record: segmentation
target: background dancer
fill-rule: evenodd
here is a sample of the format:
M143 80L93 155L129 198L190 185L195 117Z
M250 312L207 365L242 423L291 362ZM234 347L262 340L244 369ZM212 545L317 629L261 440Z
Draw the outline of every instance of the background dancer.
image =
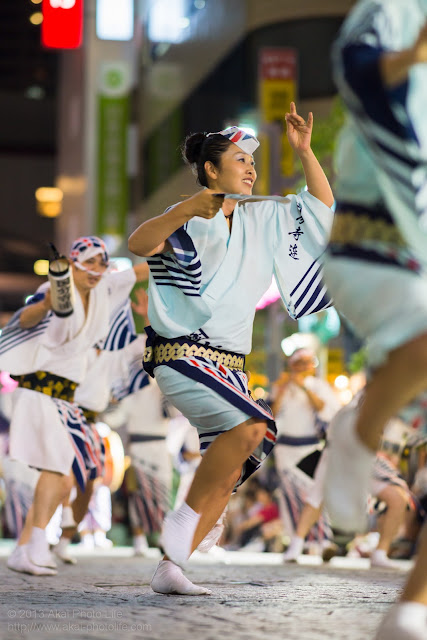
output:
M363 527L371 472L385 423L427 387L427 280L426 276L427 234L427 4L426 0L363 0L357 4L345 22L334 49L334 67L336 83L349 111L350 116L341 136L337 157L338 174L336 216L331 236L330 253L325 269L326 279L338 310L344 314L360 337L366 340L372 373L356 418L351 409L340 412L331 424L331 449L326 481L326 506L333 523L339 528L357 530ZM424 531L416 565L398 605L386 618L378 633L378 640L423 639L427 638L427 537Z
M77 486L77 496L70 506L63 507L62 520L62 536L54 551L64 562L75 562L68 553L67 546L77 532L77 528L87 513L94 487L95 480L102 477L105 471L104 464L105 459L102 440L98 433L96 424L99 414L106 410L112 397L117 401L137 393L141 389L148 385L148 376L142 368L142 357L145 341L140 335L136 339L122 349L116 351L94 348L90 350L90 364L85 378L77 388L74 400L83 414L89 430L96 445L93 452L96 460L96 466L87 481L84 491ZM105 489L98 489L98 499L102 505L106 493ZM108 349L109 343L108 337L104 345ZM117 325L113 330L117 338Z
M92 443L81 413L73 403L75 389L86 373L90 348L107 337L110 327L115 323L121 324L130 293L138 274L145 278L146 264L141 265L126 271L106 274L109 264L109 259L104 242L93 235L77 239L72 245L70 256L76 293L73 313L67 317L59 317L51 311L50 283L43 284L25 307L19 310L4 329L0 341L0 367L14 374L20 385L15 392L14 405L10 429L10 456L42 471L34 493L32 526L25 526L17 546L8 560L8 568L38 575L54 575L56 564L49 551L45 533L45 528L59 504L68 496L73 482L71 471L83 490L87 479L87 470L96 467L89 454ZM122 346L131 338L131 330L125 327Z
M166 211L163 215L143 223L130 237L129 249L138 255L150 256L149 317L152 328L146 356L146 369L154 369L157 382L164 395L198 429L203 457L185 502L165 520L162 542L169 559L160 563L152 582L153 590L165 593L207 593L191 584L178 569L211 530L225 509L233 489L252 473L271 450L275 440L275 426L267 407L250 399L244 368L244 355L250 351L255 305L269 286L274 273L290 313L294 316L322 309L329 303L318 274L313 285L314 303L306 304L310 297L300 296L307 285L306 272L317 273L316 260L322 252L332 216L333 195L323 171L310 147L313 115L305 122L292 102L287 118L287 133L290 144L299 156L305 173L308 190L283 202L271 201L244 203L244 198L251 196L256 176L253 154L259 143L254 137L235 127L213 134L197 133L186 139L183 155L205 189ZM231 198L224 198L225 193L240 194L241 204ZM300 290L292 300L290 292Z
M314 474L315 466L310 471L311 476L298 466L303 459L318 452L319 458L329 422L341 406L336 395L329 383L315 376L317 359L313 350L305 348L296 350L288 360L289 372L284 373L273 388L273 402L272 407L278 431L278 437L274 452L275 465L279 476L280 508L285 532L291 536L291 543L284 555L284 561L293 561L302 553L306 536L310 533L310 541L317 541L319 547L331 547L333 536L326 515L322 513L323 491L323 472Z

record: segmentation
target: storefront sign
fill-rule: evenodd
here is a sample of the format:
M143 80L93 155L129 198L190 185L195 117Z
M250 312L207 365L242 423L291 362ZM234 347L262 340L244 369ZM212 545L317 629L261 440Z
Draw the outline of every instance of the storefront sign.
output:
M42 45L48 48L63 49L72 49L80 47L82 42L83 26L83 0L42 0L42 7L43 21L41 27L41 39Z

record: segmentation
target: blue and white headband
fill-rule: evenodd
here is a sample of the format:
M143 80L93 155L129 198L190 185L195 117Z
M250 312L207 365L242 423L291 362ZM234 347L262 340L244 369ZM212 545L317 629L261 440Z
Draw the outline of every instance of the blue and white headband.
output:
M96 236L85 236L79 238L73 242L70 252L70 258L78 269L86 271L90 274L98 277L102 275L98 272L90 270L83 266L81 263L100 254L102 258L107 265L109 264L109 255L105 244L103 240Z
M236 126L233 126L218 132L208 134L208 136L217 134L221 135L225 137L235 144L247 154L252 155L257 148L260 144L257 138L246 131L243 130Z

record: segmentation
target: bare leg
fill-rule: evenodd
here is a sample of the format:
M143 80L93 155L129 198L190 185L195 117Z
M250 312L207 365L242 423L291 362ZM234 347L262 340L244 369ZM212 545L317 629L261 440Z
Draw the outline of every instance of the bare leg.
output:
M26 515L25 523L18 541L18 545L23 545L28 544L30 539L33 525L33 520L34 508L33 504L32 504Z
M380 500L385 502L387 506L387 510L381 518L379 529L380 539L377 548L383 550L387 553L393 540L396 536L400 527L404 520L407 503L407 497L403 489L393 485L386 488L377 496Z
M65 476L55 472L47 471L42 471L36 487L33 504L34 508L34 515L33 526L41 529L45 529L60 503L67 497L71 489L73 480L71 476Z
M44 529L47 525L61 501L64 491L67 491L70 481L70 477L51 472L43 471L40 476L36 489L33 502L26 516L24 527L19 538L18 544L23 545L28 543L30 539L33 526ZM35 516L35 510L38 509L38 516L36 520ZM50 485L51 479L53 484Z
M254 419L250 419L218 437L208 448L196 472L185 503L175 512L166 518L163 530L162 542L168 556L178 564L182 564L210 530L219 518L227 503L241 472L242 466L249 456L255 450L265 435L266 425L264 421L260 422Z
M77 532L77 527L87 512L89 503L93 493L94 484L94 480L88 480L84 493L78 485L77 488L77 496L71 505L76 526L63 528L62 536L71 540Z
M407 638L411 640L425 640L427 630L427 527L425 526L421 536L419 551L415 566L410 576L400 600L385 617L377 633L376 640L402 640Z
M305 539L310 530L313 526L318 520L321 514L322 506L318 507L314 507L308 503L306 503L303 508L297 527L296 531L296 535L301 538Z
M384 427L388 420L419 394L427 388L427 334L422 335L389 353L389 357L385 365L376 370L366 388L364 400L360 409L356 425L356 430L362 442L373 451L377 451Z
M425 525L420 537L420 543L416 563L414 568L410 576L401 598L402 602L416 602L427 606L427 526Z
M376 370L366 388L362 403L357 409L357 415L345 406L331 422L330 453L326 475L325 494L326 507L334 525L345 531L360 532L366 528L366 501L370 486L370 480L377 448L386 423L402 408L427 388L427 333L390 352L386 364Z
M187 504L198 513L202 513L211 502L214 497L222 498L229 497L234 486L229 487L235 479L238 472L240 474L243 465L251 453L253 453L264 437L266 430L266 422L260 422L254 419L249 420L222 434L212 442L203 457L201 462L196 471L186 499Z

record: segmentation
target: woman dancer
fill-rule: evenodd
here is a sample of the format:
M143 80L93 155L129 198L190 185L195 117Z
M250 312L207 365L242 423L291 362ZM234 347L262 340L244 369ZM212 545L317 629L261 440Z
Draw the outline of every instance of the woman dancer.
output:
M169 559L160 563L152 582L153 590L165 593L187 593L190 584L176 565L183 565L192 552L211 530L226 507L232 491L250 475L271 450L275 440L275 425L267 406L250 398L244 368L244 355L250 351L255 305L269 286L274 273L287 308L294 317L320 310L330 303L322 285L316 260L322 252L331 222L333 197L329 184L310 146L313 118L311 112L306 123L298 114L293 102L286 117L289 142L300 158L309 190L281 201L243 202L251 196L256 176L253 154L259 143L254 137L235 127L213 134L197 133L186 139L183 156L194 169L203 190L142 225L130 236L129 249L138 255L150 257L149 316L151 327L145 361L147 370L153 371L162 393L198 429L203 457L185 502L164 520L163 546ZM239 194L238 201L223 194Z

